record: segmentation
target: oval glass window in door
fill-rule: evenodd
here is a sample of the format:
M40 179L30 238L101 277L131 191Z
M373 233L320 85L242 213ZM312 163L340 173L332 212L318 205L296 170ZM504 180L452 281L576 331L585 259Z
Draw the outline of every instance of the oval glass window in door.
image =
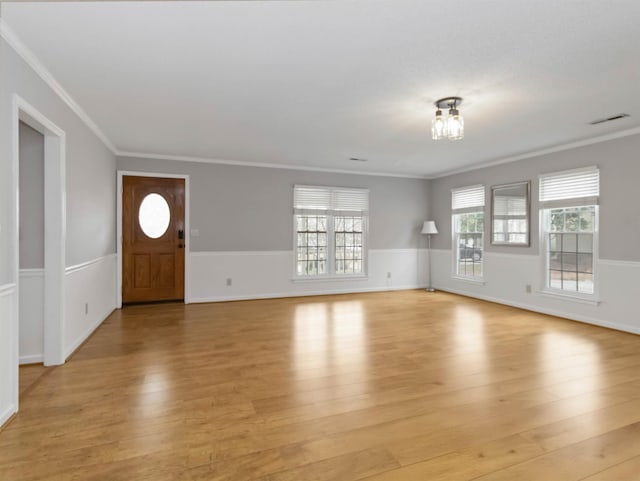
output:
M168 228L170 223L170 211L169 206L165 198L159 194L155 193L149 193L143 200L140 205L138 216L139 224L145 235L153 239L156 239L164 235Z

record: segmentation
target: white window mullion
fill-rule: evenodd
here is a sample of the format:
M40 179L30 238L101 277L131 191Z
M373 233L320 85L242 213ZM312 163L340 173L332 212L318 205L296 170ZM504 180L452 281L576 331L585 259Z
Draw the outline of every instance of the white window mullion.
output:
M328 244L327 250L329 258L328 261L328 270L331 275L335 275L336 271L335 252L335 220L333 215L329 215L327 220L328 224L327 226Z
M541 245L544 250L544 267L543 271L544 287L549 288L551 283L550 278L551 273L550 272L550 247L549 240L550 210L543 209L541 216L541 226L544 227L540 229Z

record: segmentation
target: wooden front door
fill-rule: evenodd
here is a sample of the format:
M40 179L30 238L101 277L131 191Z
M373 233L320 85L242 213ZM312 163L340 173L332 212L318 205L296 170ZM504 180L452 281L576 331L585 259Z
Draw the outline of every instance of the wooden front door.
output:
M185 179L127 176L123 176L123 223L122 230L123 238L122 295L123 303L180 300L184 299L185 227Z

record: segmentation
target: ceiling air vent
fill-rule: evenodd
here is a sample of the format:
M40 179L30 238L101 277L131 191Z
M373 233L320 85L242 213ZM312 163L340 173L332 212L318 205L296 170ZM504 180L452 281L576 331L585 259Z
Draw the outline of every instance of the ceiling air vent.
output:
M601 119L590 122L590 125L597 125L603 123L620 119L625 118L631 116L629 114L621 113L623 114L619 114L609 117L610 118Z

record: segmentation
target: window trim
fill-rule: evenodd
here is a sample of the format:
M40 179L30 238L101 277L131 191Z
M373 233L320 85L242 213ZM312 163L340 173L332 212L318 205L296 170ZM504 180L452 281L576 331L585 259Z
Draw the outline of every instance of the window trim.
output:
M593 238L593 293L589 293L577 292L561 289L551 287L548 282L549 272L549 251L547 226L550 221L548 217L551 210L561 208L573 208L586 207L580 201L580 199L576 199L576 205L560 207L546 206L548 207L540 207L539 211L539 240L541 248L543 251L541 256L543 260L541 267L541 283L540 294L571 301L581 302L595 305L599 305L599 289L600 279L598 266L599 264L599 223L600 211L598 202L589 205L595 206L595 212Z
M486 252L485 246L486 242L486 185L482 184L476 184L468 186L460 187L451 189L451 231L452 249L453 253L452 258L452 278L459 280L469 281L475 283L484 283L485 279L485 267L484 260ZM468 276L459 274L458 270L459 264L458 253L459 255L459 248L456 229L456 216L468 214L473 214L481 213L483 216L483 229L481 233L482 237L482 245L481 268L482 276ZM455 209L456 193L465 192L473 194L478 194L482 190L481 203L478 195L478 203L474 205L468 205Z
M452 233L452 245L453 249L452 264L452 278L480 284L485 282L485 266L484 261L486 252L485 247L485 211L484 206L479 206L473 211L467 211L464 209L461 211L452 211L451 217ZM458 273L458 267L459 262L458 255L459 252L458 247L455 217L459 215L477 214L482 212L483 218L483 231L479 233L482 235L482 253L480 261L482 274L481 276L468 276Z
M360 211L317 210L315 214L310 210L304 213L296 212L295 201L294 199L292 219L292 239L293 245L292 274L291 281L298 282L355 280L368 280L368 257L369 215L368 209ZM296 217L299 215L323 215L327 217L327 270L326 274L310 275L298 275L297 270L297 228ZM362 217L362 273L346 273L342 274L336 273L335 244L335 218L340 216L351 217ZM370 191L365 188L357 188L330 186L302 185L295 184L293 189L294 197L296 188L310 188L327 190L331 192L338 191L354 191L367 194L367 205Z

